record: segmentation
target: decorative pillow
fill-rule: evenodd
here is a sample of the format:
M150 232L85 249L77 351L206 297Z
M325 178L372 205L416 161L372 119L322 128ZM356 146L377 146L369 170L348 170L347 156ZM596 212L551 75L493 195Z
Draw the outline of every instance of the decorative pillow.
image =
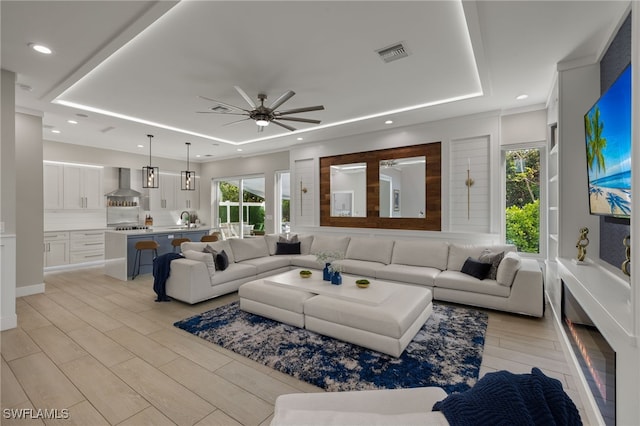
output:
M284 255L301 254L301 243L299 242L290 243L286 242L277 242L276 255Z
M217 270L223 271L228 268L229 263L229 259L224 249L221 252L216 255L215 261L215 265Z
M298 238L297 234L289 234L289 238L287 240L287 235L280 235L278 241L278 242L287 243L296 243L298 242Z
M492 265L491 263L484 263L469 257L464 263L462 267L461 272L474 277L480 280L484 280L487 276L489 272Z
M188 259L205 263L210 277L213 277L217 268L213 258L211 254L203 252L192 250L187 250L182 253L186 259Z
M498 267L496 281L501 285L510 287L512 285L516 275L520 267L521 262L520 258L518 254L513 252L507 252Z
M498 267L504 256L504 251L499 253L493 252L489 249L485 249L479 257L478 260L485 263L491 263L492 265L490 270L486 278L492 280L496 280Z

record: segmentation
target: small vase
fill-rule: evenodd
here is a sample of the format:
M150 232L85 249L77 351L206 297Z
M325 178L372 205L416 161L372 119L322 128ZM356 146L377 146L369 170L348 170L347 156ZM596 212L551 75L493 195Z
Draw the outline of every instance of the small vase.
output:
M334 272L332 275L331 279L331 283L334 285L341 285L342 283L342 277L340 273L341 272Z
M326 281L330 281L331 279L331 274L329 270L330 263L326 263L324 268L323 271L323 280Z

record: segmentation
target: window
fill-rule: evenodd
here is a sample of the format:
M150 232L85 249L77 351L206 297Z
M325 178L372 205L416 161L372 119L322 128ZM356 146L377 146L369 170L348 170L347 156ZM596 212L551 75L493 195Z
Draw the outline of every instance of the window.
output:
M541 161L542 147L533 146L525 148L503 150L505 164L505 241L509 244L514 244L519 252L537 254L542 253L541 234L542 227L541 202L542 197L541 180L542 163Z
M275 216L276 220L275 225L275 231L278 232L286 233L290 231L290 171L282 171L280 172L276 172L276 204L275 202L276 209Z
M253 234L255 230L264 230L265 204L265 179L261 176L257 177L229 178L223 178L214 181L214 196L213 223L217 223L225 238L242 238Z

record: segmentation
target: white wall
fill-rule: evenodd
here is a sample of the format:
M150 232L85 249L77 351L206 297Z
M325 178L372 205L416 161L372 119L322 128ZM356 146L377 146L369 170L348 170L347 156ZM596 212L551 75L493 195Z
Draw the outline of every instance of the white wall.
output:
M42 117L21 113L15 113L16 145L16 157L15 155L17 188L16 195L16 210L17 214L16 227L16 295L19 296L44 291L43 274L43 181L42 154Z

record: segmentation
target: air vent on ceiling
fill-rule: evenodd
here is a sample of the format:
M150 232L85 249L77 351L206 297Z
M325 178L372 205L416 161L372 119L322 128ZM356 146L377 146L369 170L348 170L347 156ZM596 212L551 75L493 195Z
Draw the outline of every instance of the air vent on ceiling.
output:
M387 63L400 59L407 57L409 53L405 46L401 43L395 43L397 44L377 50L376 51L382 60Z
M53 129L54 127L53 125L45 124L44 123L43 128L48 129Z
M100 130L102 133L106 133L115 129L115 127L111 126L107 126L109 127L106 127Z

